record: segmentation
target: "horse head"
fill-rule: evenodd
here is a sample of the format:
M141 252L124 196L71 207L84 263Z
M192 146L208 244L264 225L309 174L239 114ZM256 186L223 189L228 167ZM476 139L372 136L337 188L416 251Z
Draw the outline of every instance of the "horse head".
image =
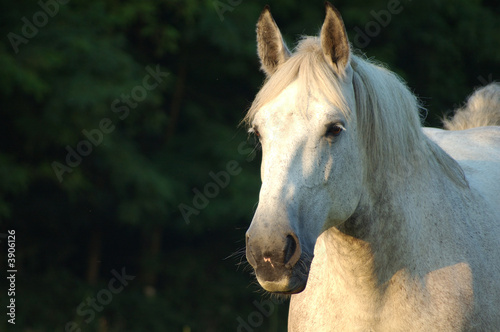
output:
M319 37L309 37L301 42L293 54L289 51L267 6L263 11L257 23L258 52L263 70L267 76L266 82L257 96L245 119L262 146L261 187L258 206L246 236L246 252L247 260L255 270L257 280L265 290L277 293L297 293L305 288L317 238L324 230L341 225L354 213L360 201L363 183L363 161L356 123L356 107L350 48L342 18L332 4L326 3L326 16Z

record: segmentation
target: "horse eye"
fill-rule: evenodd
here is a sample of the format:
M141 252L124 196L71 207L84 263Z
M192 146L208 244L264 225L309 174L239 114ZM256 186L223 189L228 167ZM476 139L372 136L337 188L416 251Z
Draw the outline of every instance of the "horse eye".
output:
M327 129L325 135L327 138L330 137L335 137L339 136L344 129L342 125L337 123L333 123L328 125L327 124Z
M254 128L250 129L250 132L254 134L257 139L260 140L261 138L261 137L260 133L256 127L252 127Z

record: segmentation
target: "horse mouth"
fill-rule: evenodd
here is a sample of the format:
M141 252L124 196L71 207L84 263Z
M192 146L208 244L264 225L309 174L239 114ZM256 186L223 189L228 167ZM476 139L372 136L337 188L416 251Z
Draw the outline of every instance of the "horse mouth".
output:
M266 265L255 267L255 274L259 283L263 289L271 293L280 294L296 294L301 292L305 289L307 282L312 259L303 257L292 268L285 265L270 267Z
M290 281L286 280L272 281L263 281L257 278L260 285L267 291L271 293L278 294L288 295L300 293L304 290L306 286L306 282L300 281Z

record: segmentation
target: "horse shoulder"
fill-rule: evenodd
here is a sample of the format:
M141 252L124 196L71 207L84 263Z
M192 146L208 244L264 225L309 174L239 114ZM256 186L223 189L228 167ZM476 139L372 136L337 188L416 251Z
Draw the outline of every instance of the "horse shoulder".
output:
M428 273L423 279L416 279L403 270L397 272L388 283L384 296L384 305L381 311L379 324L374 328L377 331L461 331L468 323L474 303L472 273L467 263L458 263L454 265L446 266Z

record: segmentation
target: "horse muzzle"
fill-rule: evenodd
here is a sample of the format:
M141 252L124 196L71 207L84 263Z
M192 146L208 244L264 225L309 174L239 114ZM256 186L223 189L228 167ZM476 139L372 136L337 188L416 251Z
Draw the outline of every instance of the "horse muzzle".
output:
M294 232L288 232L281 236L268 231L266 234L259 234L250 227L246 235L246 256L249 263L254 268L257 279L259 283L265 290L275 293L291 294L301 292L305 287L311 260L305 259L306 255L302 251L299 239Z

